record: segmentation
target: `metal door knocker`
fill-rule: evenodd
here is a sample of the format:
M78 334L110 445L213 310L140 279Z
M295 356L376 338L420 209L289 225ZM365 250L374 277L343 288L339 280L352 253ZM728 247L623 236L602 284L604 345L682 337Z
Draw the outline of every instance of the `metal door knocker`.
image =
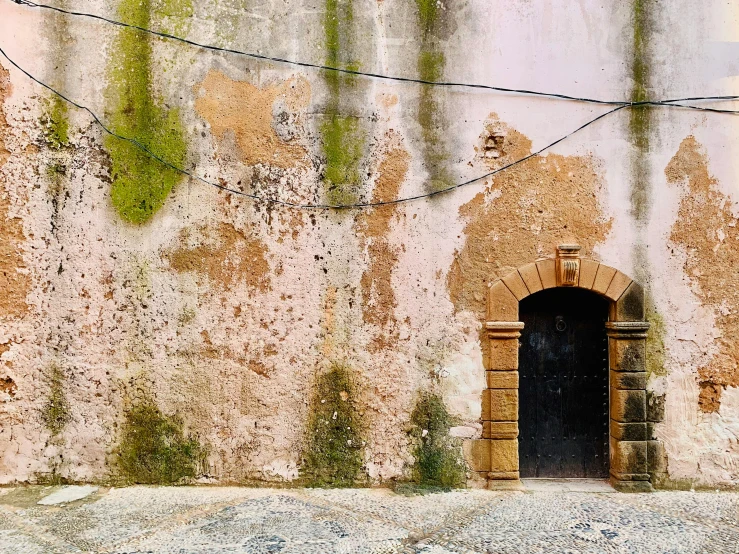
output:
M555 327L557 331L562 332L566 330L567 326L565 321L564 320L563 316L557 316L555 319Z

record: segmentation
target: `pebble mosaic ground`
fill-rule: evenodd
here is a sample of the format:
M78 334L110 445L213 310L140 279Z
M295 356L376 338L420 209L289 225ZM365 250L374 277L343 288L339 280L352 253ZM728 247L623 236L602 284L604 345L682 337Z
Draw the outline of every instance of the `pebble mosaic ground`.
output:
M531 483L522 491L463 490L421 495L398 494L386 489L262 489L198 487L134 487L118 489L87 487L29 487L0 489L0 554L93 553L129 554L160 553L195 554L218 553L268 554L353 553L379 554L568 553L671 553L739 553L739 492L659 492L651 494L619 494L600 483L588 488L575 485Z

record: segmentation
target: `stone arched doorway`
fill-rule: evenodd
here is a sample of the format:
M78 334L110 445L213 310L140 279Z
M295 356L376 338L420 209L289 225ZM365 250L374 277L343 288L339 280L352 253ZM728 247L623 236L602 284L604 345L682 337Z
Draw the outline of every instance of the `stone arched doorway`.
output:
M487 385L482 396L483 438L472 443L473 468L493 486L509 484L519 479L519 338L524 325L519 319L519 301L540 291L556 287L576 287L589 290L607 299L609 303L608 320L605 325L608 338L609 398L609 435L610 479L613 486L622 491L650 491L649 451L653 450L652 427L647 420L646 375L646 340L649 323L645 321L644 291L641 285L614 268L579 256L580 247L576 245L562 245L557 249L556 258L541 259L523 266L491 284L489 289L486 328L487 339L483 354Z

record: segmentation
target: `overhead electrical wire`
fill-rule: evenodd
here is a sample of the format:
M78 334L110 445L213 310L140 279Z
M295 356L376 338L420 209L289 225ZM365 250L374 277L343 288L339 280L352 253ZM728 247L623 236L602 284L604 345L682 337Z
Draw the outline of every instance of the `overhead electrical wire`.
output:
M617 111L629 107L629 105L620 105L588 121L573 131L538 150L526 156L479 176L446 188L431 192L403 198L387 201L331 205L333 204L302 204L270 198L248 193L222 185L204 178L181 167L177 166L162 158L136 139L119 134L107 127L102 121L90 108L71 99L34 76L20 66L0 47L0 54L30 79L77 108L87 112L100 127L109 135L132 144L146 154L168 167L192 178L221 190L258 201L295 208L312 209L339 209L368 208L399 204L447 193L485 179L530 159L540 154L597 121Z
M124 136L110 129L90 108L71 99L34 76L17 63L0 47L0 53L10 63L29 78L73 106L88 113L99 126L109 135L129 143L165 166L191 178L229 193L265 203L303 209L358 209L400 204L444 194L488 178L539 155L608 115L626 108L645 106L661 106L692 109L716 113L737 114L739 110L729 110L680 104L681 102L704 101L725 101L738 100L739 96L694 97L657 101L628 102L622 101L608 101L570 96L561 94L466 83L430 81L363 72L284 59L202 44L172 35L117 21L93 14L69 11L58 7L36 3L29 0L10 0L14 3L31 7L48 9L69 15L92 18L118 26L133 29L153 35L182 42L200 48L245 56L267 61L373 78L433 86L460 87L529 95L613 106L615 107L584 123L574 130L530 154L477 177L435 191L388 201L345 204L297 203L252 194L216 183L163 159L135 138Z
M720 113L734 113L729 111L679 104L688 101L716 101L739 100L739 95L727 96L710 96L649 101L634 103L621 100L603 100L584 97L579 97L558 93L519 89L482 84L448 81L437 81L367 72L288 59L205 44L167 33L119 21L95 14L68 10L55 6L37 3L30 0L9 0L14 3L30 7L55 11L66 15L89 18L117 26L132 29L158 37L181 42L199 48L218 52L244 56L259 60L275 63L376 79L450 88L466 88L551 98L572 101L610 105L649 105L685 108Z

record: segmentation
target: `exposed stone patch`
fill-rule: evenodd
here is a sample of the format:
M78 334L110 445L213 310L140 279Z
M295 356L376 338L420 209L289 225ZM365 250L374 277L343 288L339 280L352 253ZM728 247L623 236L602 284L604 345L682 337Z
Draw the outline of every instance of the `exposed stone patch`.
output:
M264 292L270 288L270 267L266 257L268 250L266 245L257 237L237 229L231 224L222 222L215 228L201 228L197 230L197 236L188 229L184 229L179 235L179 245L175 248L164 252L163 257L168 260L171 268L179 272L192 272L206 277L214 284L230 289L240 283L245 283L250 289Z
M716 384L709 381L701 381L698 402L700 410L705 413L715 413L719 411L721 402L721 397L723 389L723 385Z
M684 271L691 281L693 290L704 306L714 310L717 328L721 331L721 336L715 339L717 350L707 363L698 369L700 384L699 407L704 412L715 412L719 410L722 391L728 386L739 387L739 346L736 341L739 331L739 278L731 268L739 268L739 230L734 212L737 204L719 189L717 179L709 173L707 156L694 136L689 136L683 140L677 152L665 169L668 183L685 188L669 240L686 251Z
M448 276L447 284L456 310L469 310L483 317L488 283L511 269L550 253L557 244L572 242L582 245L584 256L593 257L593 247L604 240L612 224L603 214L599 196L603 185L596 160L590 156L566 156L551 154L538 157L494 176L486 189L460 208L460 213L466 221L464 246L457 252ZM531 141L491 114L480 137L477 154L492 170L531 153Z
M311 92L309 82L304 77L295 77L279 83L260 88L248 82L235 81L219 71L210 71L195 90L201 92L195 103L196 112L208 122L214 135L222 142L230 136L235 140L243 162L248 165L264 164L282 168L289 168L306 165L309 161L306 149L300 142L299 133L302 128L301 112L309 104Z
M228 346L220 344L215 344L211 338L211 334L206 330L203 330L199 333L202 339L202 346L198 353L203 357L214 360L218 359L235 361L241 366L245 367L256 374L266 378L270 378L273 362L269 365L265 363L268 358L276 356L278 352L276 345L272 342L260 347L252 348L250 344L245 345L243 350L233 349Z
M21 220L10 215L10 200L6 193L4 177L0 174L0 239L0 299L0 318L17 318L22 316L29 310L25 299L31 287L30 278L26 272L27 268L19 248L20 244L25 240ZM9 72L0 65L0 170L11 154L6 147L4 138L8 129L8 125L3 106L6 98L11 94L11 86L9 78Z
M392 275L398 261L398 248L391 245L387 237L393 218L398 210L396 204L376 208L362 214L358 220L358 231L363 239L369 259L368 266L361 277L363 322L380 328L368 347L373 353L384 349L397 342L398 330L394 327L395 321L394 310L397 304L392 283ZM388 141L388 148L379 167L379 175L376 182L372 202L382 202L396 199L409 167L410 155L403 147L397 134L389 132L386 137ZM388 323L394 324L386 330Z

